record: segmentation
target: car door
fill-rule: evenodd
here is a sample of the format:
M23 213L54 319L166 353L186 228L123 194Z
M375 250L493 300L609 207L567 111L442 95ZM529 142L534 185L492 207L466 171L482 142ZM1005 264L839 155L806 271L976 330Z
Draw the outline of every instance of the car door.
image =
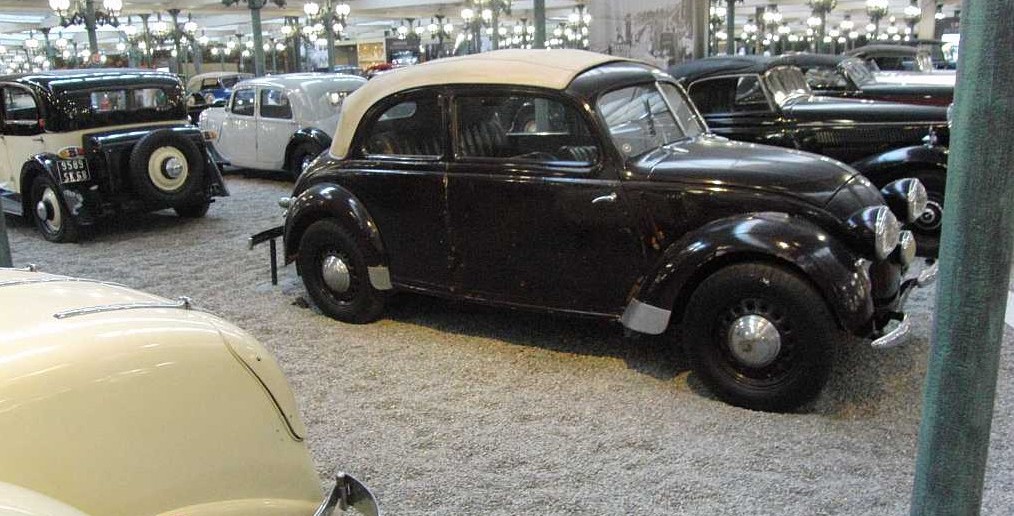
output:
M644 263L618 175L603 165L602 143L590 132L586 117L577 105L556 92L514 92L486 88L482 90L460 90L453 100L454 128L454 158L449 167L447 193L455 288L465 295L500 302L598 314L619 314Z
M292 107L286 92L280 88L270 87L260 87L258 91L258 114L256 121L256 156L258 164L256 168L272 170L280 170L284 167L285 149L291 137L297 128L297 124L293 117Z
M784 122L778 114L776 106L766 91L758 74L742 74L702 79L692 83L688 90L689 95L705 119L709 127L714 133L736 140L791 147L795 146L790 135L786 130Z
M38 101L28 88L11 84L5 84L0 91L3 99L2 112L2 133L0 133L0 148L4 156L2 165L4 169L0 174L0 189L5 192L3 203L8 210L20 212L20 206L15 206L11 194L27 196L31 185L20 185L20 173L25 162L35 155L44 152L45 148Z
M450 284L445 190L447 125L444 118L443 99L438 90L429 89L386 98L373 108L361 122L350 151L351 158L343 161L339 182L356 196L376 223L388 257L392 281L399 286L430 291L448 291Z
M223 122L216 148L232 165L243 167L257 167L257 154L254 148L256 144L256 89L251 86L235 90L229 102Z

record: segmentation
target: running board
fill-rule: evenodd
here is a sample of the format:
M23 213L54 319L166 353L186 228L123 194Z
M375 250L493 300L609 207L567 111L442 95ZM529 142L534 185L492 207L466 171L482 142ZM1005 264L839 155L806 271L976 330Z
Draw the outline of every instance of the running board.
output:
M10 192L0 192L0 206L4 213L10 213L21 217L23 214L21 195Z

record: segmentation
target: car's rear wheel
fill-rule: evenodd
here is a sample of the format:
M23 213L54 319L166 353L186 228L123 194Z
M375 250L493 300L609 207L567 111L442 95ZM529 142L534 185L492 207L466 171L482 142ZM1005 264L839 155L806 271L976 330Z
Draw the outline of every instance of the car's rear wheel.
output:
M304 142L295 147L291 153L287 169L295 180L323 150L319 145L308 142Z
M198 145L188 138L169 130L158 130L147 135L134 146L129 159L130 173L137 193L143 198L153 203L172 206L190 205L203 194L204 176L204 156Z
M917 244L916 248L918 256L934 257L938 255L939 245L944 209L945 187L946 180L942 173L923 172L913 175L920 180L926 189L928 201L926 208L918 219L911 225Z
M34 180L31 187L32 217L36 226L46 239L53 242L73 242L77 240L79 235L79 227L67 208L54 182L49 178L43 175L39 175Z
M807 281L792 271L764 263L745 263L724 267L705 279L695 290L688 304L684 320L684 343L692 369L717 396L728 403L752 409L776 411L790 410L816 397L828 379L838 344L843 336L823 299Z
M320 309L329 316L344 322L362 324L377 320L383 312L385 300L384 294L373 287L368 276L367 259L374 259L372 249L349 232L333 219L324 219L315 222L308 227L300 240L298 262L299 270L308 293Z

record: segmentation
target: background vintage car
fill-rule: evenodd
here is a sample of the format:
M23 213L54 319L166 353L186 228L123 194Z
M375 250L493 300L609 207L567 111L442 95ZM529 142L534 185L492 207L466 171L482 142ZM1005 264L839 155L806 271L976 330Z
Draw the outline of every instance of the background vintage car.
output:
M77 240L80 226L93 225L101 216L120 211L154 210L172 208L182 217L200 217L206 213L213 197L229 195L216 164L210 159L200 131L188 122L183 87L179 77L166 73L128 69L66 70L0 77L0 90L3 94L0 183L0 198L5 212L31 217L46 239L60 242Z
M876 348L898 345L909 331L902 309L911 289L930 280L902 279L915 257L915 242L898 221L912 222L923 210L926 194L918 180L901 179L879 192L860 173L834 160L799 151L732 141L710 134L680 87L660 69L620 58L576 50L533 51L506 50L465 57L444 59L379 76L347 99L334 145L300 176L287 206L284 234L285 261L294 261L311 298L327 314L345 322L366 323L381 317L389 290L403 290L507 306L617 320L631 331L658 335L677 325L692 366L709 388L725 401L756 409L785 410L813 398L827 379L837 346L849 334L869 338ZM276 228L250 238L252 244L282 232Z
M322 504L321 484L302 438L307 434L292 393L272 355L251 336L220 318L192 308L186 300L172 301L115 284L22 270L0 269L0 454L0 514L13 507L14 514L58 516L219 515L312 515ZM375 500L360 483L345 474L325 501L340 505L342 496L365 514L376 514Z
M298 175L307 164L331 144L343 99L348 94L366 83L366 79L357 76L320 73L300 73L271 76L244 81L236 85L228 105L223 108L211 108L202 113L199 122L201 128L212 135L212 145L221 158L233 166L270 170L285 170L294 176Z
M228 100L234 86L239 82L253 77L252 73L246 73L226 71L210 72L194 75L187 80L187 93L198 93L209 106L221 101L222 102Z
M824 97L813 95L801 70L795 66L785 64L784 59L759 56L732 56L701 59L670 68L669 73L686 86L690 96L714 133L736 140L780 146L816 153L849 163L880 188L902 177L916 177L924 184L929 196L927 210L913 226L921 254L935 257L939 243L946 179L946 146L949 135L946 107L848 98ZM931 132L931 145L924 145Z

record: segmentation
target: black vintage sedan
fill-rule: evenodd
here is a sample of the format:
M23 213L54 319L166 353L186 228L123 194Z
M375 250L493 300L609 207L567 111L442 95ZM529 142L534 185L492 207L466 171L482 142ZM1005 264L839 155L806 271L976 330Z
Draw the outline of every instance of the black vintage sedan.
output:
M928 209L912 227L926 255L935 256L939 239L946 181L947 107L914 105L860 99L814 96L798 66L786 65L784 59L759 56L734 56L702 59L670 68L670 73L686 87L691 98L714 133L740 141L769 144L812 152L850 163L880 188L902 177L916 177L925 185L930 199Z
M836 55L800 53L781 56L774 62L779 65L796 66L804 72L808 84L814 94L821 96L855 98L924 105L947 106L953 102L954 87L953 74L938 75L933 73L907 72L896 72L889 76L882 73L879 77L859 58Z
M379 76L346 99L335 142L298 179L292 197L280 201L287 210L285 225L251 237L251 245L284 234L285 262L295 262L311 299L327 314L346 323L368 323L381 317L390 291L408 291L511 307L613 319L632 332L657 335L677 325L693 370L718 396L734 404L765 410L791 409L816 396L828 378L837 346L851 334L869 339L878 349L900 344L909 328L903 306L912 288L933 281L935 266L905 280L915 256L915 241L905 226L923 211L926 193L917 179L900 179L879 191L857 171L834 160L799 151L732 141L710 133L680 86L666 73L645 64L589 52L504 50L469 57L444 59Z

